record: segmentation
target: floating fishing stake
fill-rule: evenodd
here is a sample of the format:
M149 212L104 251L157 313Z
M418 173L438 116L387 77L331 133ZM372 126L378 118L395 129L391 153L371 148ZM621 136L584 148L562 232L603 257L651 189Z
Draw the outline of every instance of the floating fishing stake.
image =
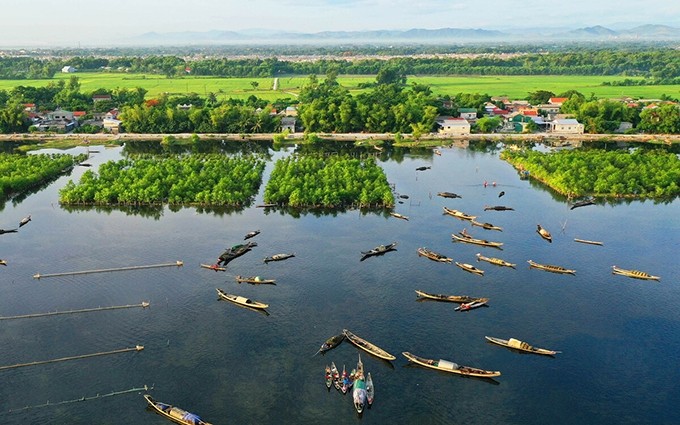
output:
M174 263L159 264L122 267L106 269L100 269L81 271L68 272L47 274L36 274L32 277L35 279L39 279L43 278L73 275L87 274L108 272L117 271L135 270L153 268L167 267L171 267L175 266L179 267L183 266L183 262L178 260Z
M74 356L42 361L38 361L5 366L0 366L0 371L18 368L22 367L39 365L59 362L72 360L83 359L93 357L116 354L134 351L140 351L144 349L144 347L140 345L136 345L135 347L103 352Z
M150 306L150 302L145 301L140 304L116 306L102 307L75 310L65 311L57 311L53 312L30 314L13 316L1 317L0 315L0 320L21 319L29 318L33 318L66 314L84 313L89 312L111 310L119 309L136 308L146 308Z
M10 409L8 413L23 411L33 409L60 405L80 402L87 401L108 397L130 393L143 391L148 392L149 390L154 388L154 386L149 387L145 384L144 387L138 388L132 388L127 390L119 391L114 391L110 393L106 394L98 394L94 396L85 397L85 396L77 399L67 400L57 402L53 402L47 401L46 403L39 405L27 406L15 409Z

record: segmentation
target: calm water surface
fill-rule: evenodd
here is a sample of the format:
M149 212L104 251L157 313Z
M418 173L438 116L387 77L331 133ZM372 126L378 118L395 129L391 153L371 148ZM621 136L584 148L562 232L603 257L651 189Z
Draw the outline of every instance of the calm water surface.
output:
M397 193L409 196L394 209L410 218L407 222L380 212L292 213L257 208L275 160L293 151L273 151L254 205L234 212L203 212L192 208L164 209L155 215L88 209L68 212L58 205L58 190L86 169L79 168L19 202L7 202L0 214L0 228L12 228L29 213L34 219L18 233L0 235L0 257L9 262L0 272L0 316L151 302L152 307L17 320L0 320L0 366L141 346L144 351L0 371L0 416L9 424L162 424L170 422L146 410L141 393L28 409L22 408L150 385L153 397L185 408L216 424L455 424L613 424L680 424L677 355L680 350L679 277L680 203L635 202L596 205L570 210L566 202L534 182L520 180L512 167L498 158L498 152L445 147L439 157L425 151L398 152L380 162ZM375 404L358 417L349 396L325 388L323 374L326 363L355 368L359 351L347 342L323 356L312 356L323 341L346 328L398 356L391 364L364 353L362 359L376 386ZM401 352L503 372L495 381L466 378L408 365ZM199 263L212 263L225 248L241 242L247 231L260 229L256 249L231 262L223 274L199 268ZM459 314L447 303L417 301L415 291L490 297L489 307ZM32 275L179 261L185 266L33 280ZM553 358L518 353L485 342L484 335L525 340L533 345L563 351ZM423 246L486 270L483 277L417 256L416 249ZM270 304L268 316L217 300L216 287ZM442 214L442 206L458 209L504 228L503 232L488 231ZM503 242L503 251L453 242L450 235L465 228L476 237ZM662 277L660 284L611 275L612 265L643 270ZM576 275L557 275L527 268L527 259L577 269ZM360 262L360 251L396 241L399 250ZM277 285L239 285L233 280L236 274L276 278ZM478 252L518 264L516 270L474 261ZM121 157L121 149L100 148L90 161L93 165ZM293 252L296 256L284 262L263 264L264 256ZM538 222L554 234L552 245L541 239L535 231ZM482 211L485 205L510 205L515 211ZM603 241L604 247L574 243L574 238ZM441 191L457 192L463 199L445 199L435 195Z

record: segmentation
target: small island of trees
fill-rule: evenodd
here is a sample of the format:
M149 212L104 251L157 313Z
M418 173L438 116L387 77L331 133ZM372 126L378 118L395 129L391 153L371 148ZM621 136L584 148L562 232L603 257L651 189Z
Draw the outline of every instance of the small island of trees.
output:
M13 194L18 194L49 180L70 169L78 163L86 159L86 155L75 156L66 154L49 154L27 155L4 154L0 156L0 195L3 199L9 197Z
M238 157L230 157L214 154L193 154L195 155L164 158L155 157L110 161L99 166L99 175L88 169L82 176L78 185L71 180L60 191L60 203L68 205L149 205L167 202L172 205L192 204L218 206L239 206L248 204L260 188L265 161L252 156Z
M325 207L329 208L356 205L363 207L376 206L388 208L394 206L394 197L383 170L376 164L376 160L372 157L360 159L334 156L327 157L305 156L291 156L277 161L265 190L264 200L268 203L286 204L295 207Z
M631 153L627 151L609 151L598 149L573 151L567 150L551 153L545 153L529 150L514 151L506 150L502 152L501 158L509 162L519 169L528 171L531 177L543 182L558 192L568 196L605 196L651 198L673 197L680 195L680 160L676 154L662 150L648 150L638 149Z

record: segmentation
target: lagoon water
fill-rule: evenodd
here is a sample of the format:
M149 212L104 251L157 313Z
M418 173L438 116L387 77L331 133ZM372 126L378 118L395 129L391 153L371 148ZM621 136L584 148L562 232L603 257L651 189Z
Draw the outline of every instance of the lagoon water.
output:
M0 371L0 417L8 424L163 424L169 421L147 410L141 391L65 404L55 403L148 386L153 397L196 413L214 424L624 424L680 424L677 357L680 350L679 280L680 202L633 201L601 204L570 210L566 201L536 182L521 180L513 168L498 158L498 149L450 148L435 157L427 150L383 152L380 163L398 194L409 196L394 208L410 220L399 220L382 211L302 212L257 208L275 160L295 150L267 151L271 156L260 192L251 206L240 210L215 212L186 208L156 212L85 209L67 210L58 205L58 189L85 170L82 166L19 202L8 201L0 213L0 228L13 228L28 213L34 219L17 233L0 235L0 256L9 263L0 270L0 317L149 302L152 307L0 321L0 366L114 350L143 345L143 351ZM358 417L350 397L324 386L324 365L356 367L359 350L347 342L323 355L313 356L323 341L346 328L398 357L389 363L362 352L365 369L372 374L376 389L375 404ZM503 372L493 380L466 378L409 365L402 352ZM224 273L199 268L258 228L257 248L230 263ZM489 297L489 307L461 313L452 304L416 300L415 291ZM485 342L484 335L524 340L536 346L563 351L553 358L519 353ZM185 266L37 279L32 275L179 261ZM416 249L423 246L486 270L483 277L417 256ZM217 299L215 287L271 304L267 316ZM503 228L502 232L485 230L441 213L443 206L458 209ZM505 243L502 250L452 242L451 234L465 228L474 236ZM612 265L661 275L661 282L637 280L611 274ZM576 269L576 275L559 275L528 268L527 260ZM398 250L360 262L361 251L396 241ZM275 278L278 285L239 285L233 280L236 274ZM122 149L98 147L90 162L95 165L122 156ZM516 270L474 261L476 252L518 264ZM290 260L263 264L265 255L295 252ZM535 232L538 223L553 233L553 243L547 243ZM507 205L515 211L483 211L484 205ZM435 195L442 190L458 193L463 199L445 199ZM577 244L574 238L602 241L604 246Z

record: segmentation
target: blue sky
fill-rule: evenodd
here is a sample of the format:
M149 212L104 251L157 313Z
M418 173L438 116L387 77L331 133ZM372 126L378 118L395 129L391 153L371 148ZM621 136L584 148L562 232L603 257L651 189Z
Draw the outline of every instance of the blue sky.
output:
M501 29L531 27L579 28L588 26L601 25L611 28L631 27L641 24L665 24L680 28L680 0L570 0L562 2L515 2L507 0L466 1L460 0L183 0L118 0L107 2L99 0L72 0L64 2L49 0L5 0L0 8L0 46L71 45L111 45L120 44L130 37L153 31L160 33L186 31L269 29L304 32L426 28L470 28Z

